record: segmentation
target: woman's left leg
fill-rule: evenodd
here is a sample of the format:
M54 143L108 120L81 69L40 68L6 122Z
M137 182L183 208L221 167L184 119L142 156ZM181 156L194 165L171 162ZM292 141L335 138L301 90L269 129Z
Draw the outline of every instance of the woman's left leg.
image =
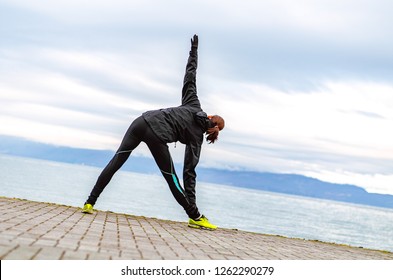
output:
M155 135L153 131L149 130L148 129L143 140L147 145L151 152L154 158L172 193L176 200L184 209L188 216L192 219L197 219L201 216L198 209L196 205L190 203L186 195L184 190L181 185L175 170L171 156L167 145L159 140L159 138Z

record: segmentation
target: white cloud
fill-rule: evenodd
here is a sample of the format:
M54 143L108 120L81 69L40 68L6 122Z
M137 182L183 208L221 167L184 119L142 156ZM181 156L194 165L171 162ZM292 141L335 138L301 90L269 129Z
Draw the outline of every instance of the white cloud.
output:
M94 133L93 131L64 126L57 124L50 124L33 120L29 120L25 118L12 117L5 115L0 115L0 120L2 124L0 131L1 134L5 135L16 136L29 139L34 141L63 146L73 146L77 143L83 143L86 148L88 147L94 149L108 149L108 147L114 147L117 142L114 137L107 136L103 134ZM101 141L96 141L98 137Z
M223 133L223 141L231 143L230 147L240 154L225 156L225 162L233 166L237 163L252 169L305 174L329 181L357 184L379 191L384 188L386 192L392 192L390 175L380 177L373 175L390 172L386 163L393 161L393 135L390 131L393 124L393 114L390 109L393 105L393 87L389 85L354 81L343 82L328 82L319 90L311 93L293 92L289 94L261 85L226 82L223 91L229 96L225 98L218 94L212 93L213 99L209 99L210 103L219 104L220 113L225 117L230 134ZM387 181L378 188L374 179L379 178L379 183L384 177ZM350 175L343 176L342 172L338 172L334 170L345 170Z

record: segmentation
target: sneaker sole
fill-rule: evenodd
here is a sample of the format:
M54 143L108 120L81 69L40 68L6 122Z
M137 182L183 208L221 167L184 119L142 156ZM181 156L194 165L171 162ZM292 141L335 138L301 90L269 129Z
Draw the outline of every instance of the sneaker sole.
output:
M82 210L81 212L87 214L92 214L95 212L91 211Z
M188 224L188 227L198 229L213 231L217 229L218 228L211 228L205 227L198 225Z

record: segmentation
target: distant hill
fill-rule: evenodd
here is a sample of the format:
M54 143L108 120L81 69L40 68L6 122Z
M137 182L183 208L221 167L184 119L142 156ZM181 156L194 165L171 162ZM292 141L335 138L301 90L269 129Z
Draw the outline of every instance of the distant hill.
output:
M354 185L328 183L312 178L301 175L245 171L235 171L198 167L198 180L201 181L238 187L255 189L274 192L331 200L389 208L393 208L393 195L374 194L369 193L362 188ZM4 154L71 163L102 167L110 160L114 152L97 150L81 149L50 145L41 143L33 142L16 137L0 136L0 153ZM159 173L153 159L134 156L132 162L123 166L122 170L143 173Z
M393 208L393 195L368 193L365 189L354 185L342 184L336 184L325 182L312 178L301 175L291 174L283 174L243 171L234 171L207 169L203 169L199 176L200 180L209 182L254 189L311 197L366 205L390 208Z

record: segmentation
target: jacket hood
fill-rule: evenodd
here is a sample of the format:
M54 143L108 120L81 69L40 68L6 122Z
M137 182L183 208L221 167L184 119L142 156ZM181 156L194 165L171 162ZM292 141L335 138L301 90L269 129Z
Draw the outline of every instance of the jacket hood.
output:
M202 111L198 111L200 112L195 113L194 118L197 124L206 131L211 125L211 123L206 113Z

